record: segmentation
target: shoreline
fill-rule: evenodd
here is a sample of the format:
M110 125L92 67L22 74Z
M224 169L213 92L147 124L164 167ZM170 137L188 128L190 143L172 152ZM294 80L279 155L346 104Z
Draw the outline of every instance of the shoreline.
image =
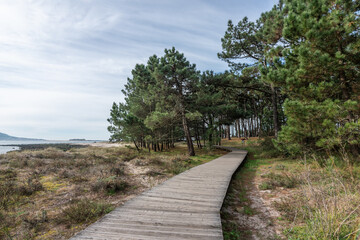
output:
M95 147L100 147L104 148L117 147L125 146L127 144L123 143L119 143L101 142L89 142L85 143L86 142L82 143L33 143L25 144L27 143L15 144L8 144L0 145L0 149L2 147L9 147L13 148L5 152L0 154L4 154L8 152L16 151L35 150L41 150L52 147L66 151L72 148L84 148L88 146Z

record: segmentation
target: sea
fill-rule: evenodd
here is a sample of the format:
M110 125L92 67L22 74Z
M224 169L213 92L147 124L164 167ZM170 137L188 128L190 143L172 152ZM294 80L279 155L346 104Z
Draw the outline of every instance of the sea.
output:
M20 150L20 146L22 145L33 144L79 144L90 143L101 142L105 140L88 140L76 141L56 140L39 140L11 141L0 140L0 154L3 154L7 152L12 151Z

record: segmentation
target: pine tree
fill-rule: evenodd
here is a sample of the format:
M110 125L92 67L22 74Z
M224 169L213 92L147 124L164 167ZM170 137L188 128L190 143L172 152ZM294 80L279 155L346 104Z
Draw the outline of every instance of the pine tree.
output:
M359 24L359 2L350 0L297 0L293 1L286 1L285 9L286 13L283 32L284 37L291 45L282 51L283 57L277 58L276 65L283 70L274 73L272 78L284 91L289 96L284 105L287 122L279 137L278 146L294 154L311 149L326 150L349 149L354 155L358 155L359 150L360 128L359 117L360 113L359 84L360 75L359 68L360 58L359 43L360 39Z
M161 56L159 65L154 72L154 75L157 82L156 85L163 99L162 104L157 106L158 112L162 112L167 116L169 109L173 109L169 112L176 118L181 119L182 125L186 140L189 155L194 157L195 152L192 140L192 136L190 131L190 127L188 122L190 118L196 118L200 113L196 111L191 111L194 100L194 94L197 88L199 79L199 73L196 69L195 64L191 64L186 59L183 54L179 53L174 47L171 49L165 49L165 54L162 58ZM163 111L164 107L166 111Z
M280 98L281 98L279 89L274 85L273 81L269 81L267 75L270 69L274 67L272 60L273 58L274 50L270 55L269 51L274 47L282 43L282 15L280 14L282 6L281 2L270 11L262 14L261 18L255 22L249 21L247 17L243 18L236 26L230 20L228 23L228 28L223 38L221 39L223 51L218 54L219 58L227 62L234 72L240 73L247 68L251 68L250 72L255 68L262 73L260 77L261 82L257 82L255 86L248 85L240 85L237 87L246 87L250 90L258 89L270 94L271 96L273 119L273 123L275 136L277 136L281 126L279 113L283 110L278 108ZM249 60L253 63L245 63L241 62L243 59L249 61ZM268 90L261 90L265 86ZM259 83L264 86L258 87Z

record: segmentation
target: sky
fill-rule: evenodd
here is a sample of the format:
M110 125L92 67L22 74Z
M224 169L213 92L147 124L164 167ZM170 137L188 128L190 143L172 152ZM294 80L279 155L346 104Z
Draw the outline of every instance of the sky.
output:
M124 97L121 91L136 63L146 63L148 58L154 54L162 56L165 48L175 47L180 52L201 71L210 70L221 72L228 69L227 64L217 58L217 53L221 51L221 40L226 30L229 18L236 23L245 16L252 20L256 20L262 12L270 10L277 1L272 0L119 0L0 0L0 132L15 136L56 140L78 138L105 140L109 138L107 119L113 102L123 102Z

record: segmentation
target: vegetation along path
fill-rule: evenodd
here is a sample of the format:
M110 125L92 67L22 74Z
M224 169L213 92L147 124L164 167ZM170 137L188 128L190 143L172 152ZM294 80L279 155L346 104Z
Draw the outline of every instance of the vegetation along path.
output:
M175 177L129 201L73 237L72 239L207 239L223 239L220 215L220 210L230 181L233 174L245 158L247 152L231 148L232 152L205 164L193 168Z

